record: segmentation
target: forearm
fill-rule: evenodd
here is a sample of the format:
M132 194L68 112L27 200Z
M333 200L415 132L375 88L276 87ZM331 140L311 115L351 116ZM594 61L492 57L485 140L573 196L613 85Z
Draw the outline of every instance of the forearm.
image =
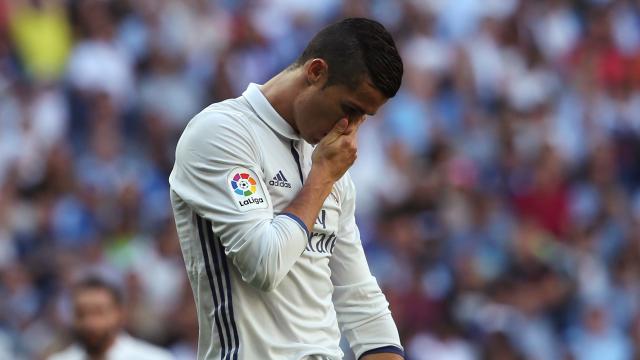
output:
M356 143L355 138L356 130L363 119L350 125L348 119L345 117L336 122L332 130L317 144L312 155L312 166L303 187L296 197L283 212L297 216L306 226L311 231L324 202L331 191L335 182L339 180L356 159Z
M284 217L276 217L273 221L264 223L253 229L248 237L244 237L238 244L245 245L230 248L230 254L243 277L246 281L257 288L266 291L274 289L288 272L304 249L306 241L324 201L331 191L333 183L313 167L302 189L282 213L291 219L285 221ZM303 239L297 231L291 227L292 219L307 230Z
M289 213L298 217L306 226L310 232L313 226L325 200L330 193L333 186L334 182L324 175L316 168L313 166L306 181L301 190L284 211L284 213Z
M272 291L286 275L302 253L307 243L308 233L302 230L300 225L288 217L284 216L277 216L271 221L266 221L254 228L240 240L227 247L228 254L246 282L262 291Z
M396 325L388 308L388 303L382 294L373 277L368 281L348 286L342 286L334 285L333 300L342 332L349 342L354 353L361 358L365 356L380 353L393 353L402 354L402 347Z

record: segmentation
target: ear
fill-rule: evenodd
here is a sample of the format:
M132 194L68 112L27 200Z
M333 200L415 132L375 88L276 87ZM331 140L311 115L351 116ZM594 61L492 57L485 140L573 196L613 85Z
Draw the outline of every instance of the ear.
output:
M328 78L328 65L323 59L315 58L308 61L305 67L306 82L310 85L318 85L323 86Z

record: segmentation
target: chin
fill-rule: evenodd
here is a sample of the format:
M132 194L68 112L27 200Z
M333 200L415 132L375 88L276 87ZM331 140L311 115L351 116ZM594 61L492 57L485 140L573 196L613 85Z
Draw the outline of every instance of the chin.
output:
M108 348L111 338L108 334L102 334L98 335L97 334L93 335L88 335L80 336L78 339L81 344L84 348L89 354L100 354L106 352Z
M312 145L316 145L319 141L320 143L321 137L320 139L314 138L303 136L301 136L303 140Z

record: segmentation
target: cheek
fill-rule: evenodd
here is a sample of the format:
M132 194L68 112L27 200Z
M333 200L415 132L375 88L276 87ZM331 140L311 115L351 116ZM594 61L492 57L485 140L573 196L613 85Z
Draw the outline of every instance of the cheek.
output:
M340 118L342 114L332 103L326 102L322 102L316 109L313 116L314 120L313 126L316 131L321 132L328 132L333 126Z
M338 106L331 101L322 93L317 93L303 99L296 105L296 121L298 130L304 137L311 138L317 138L329 132L342 115L342 113Z
M320 111L311 118L307 126L307 130L308 134L317 139L321 138L323 136L331 130L333 126L337 121L334 117L327 113L323 111Z
M326 116L325 111L323 108L323 104L315 99L309 99L309 101L300 104L296 115L298 130L304 135L310 135L317 132L321 129L323 121L326 121Z

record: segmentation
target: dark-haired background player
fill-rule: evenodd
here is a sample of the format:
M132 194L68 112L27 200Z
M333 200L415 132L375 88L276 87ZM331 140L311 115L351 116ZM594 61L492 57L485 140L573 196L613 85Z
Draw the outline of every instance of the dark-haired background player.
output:
M89 277L76 284L72 291L73 305L73 329L76 342L61 352L51 356L48 360L165 360L174 359L173 355L166 350L134 338L123 332L124 316L123 296L117 287L97 277Z

